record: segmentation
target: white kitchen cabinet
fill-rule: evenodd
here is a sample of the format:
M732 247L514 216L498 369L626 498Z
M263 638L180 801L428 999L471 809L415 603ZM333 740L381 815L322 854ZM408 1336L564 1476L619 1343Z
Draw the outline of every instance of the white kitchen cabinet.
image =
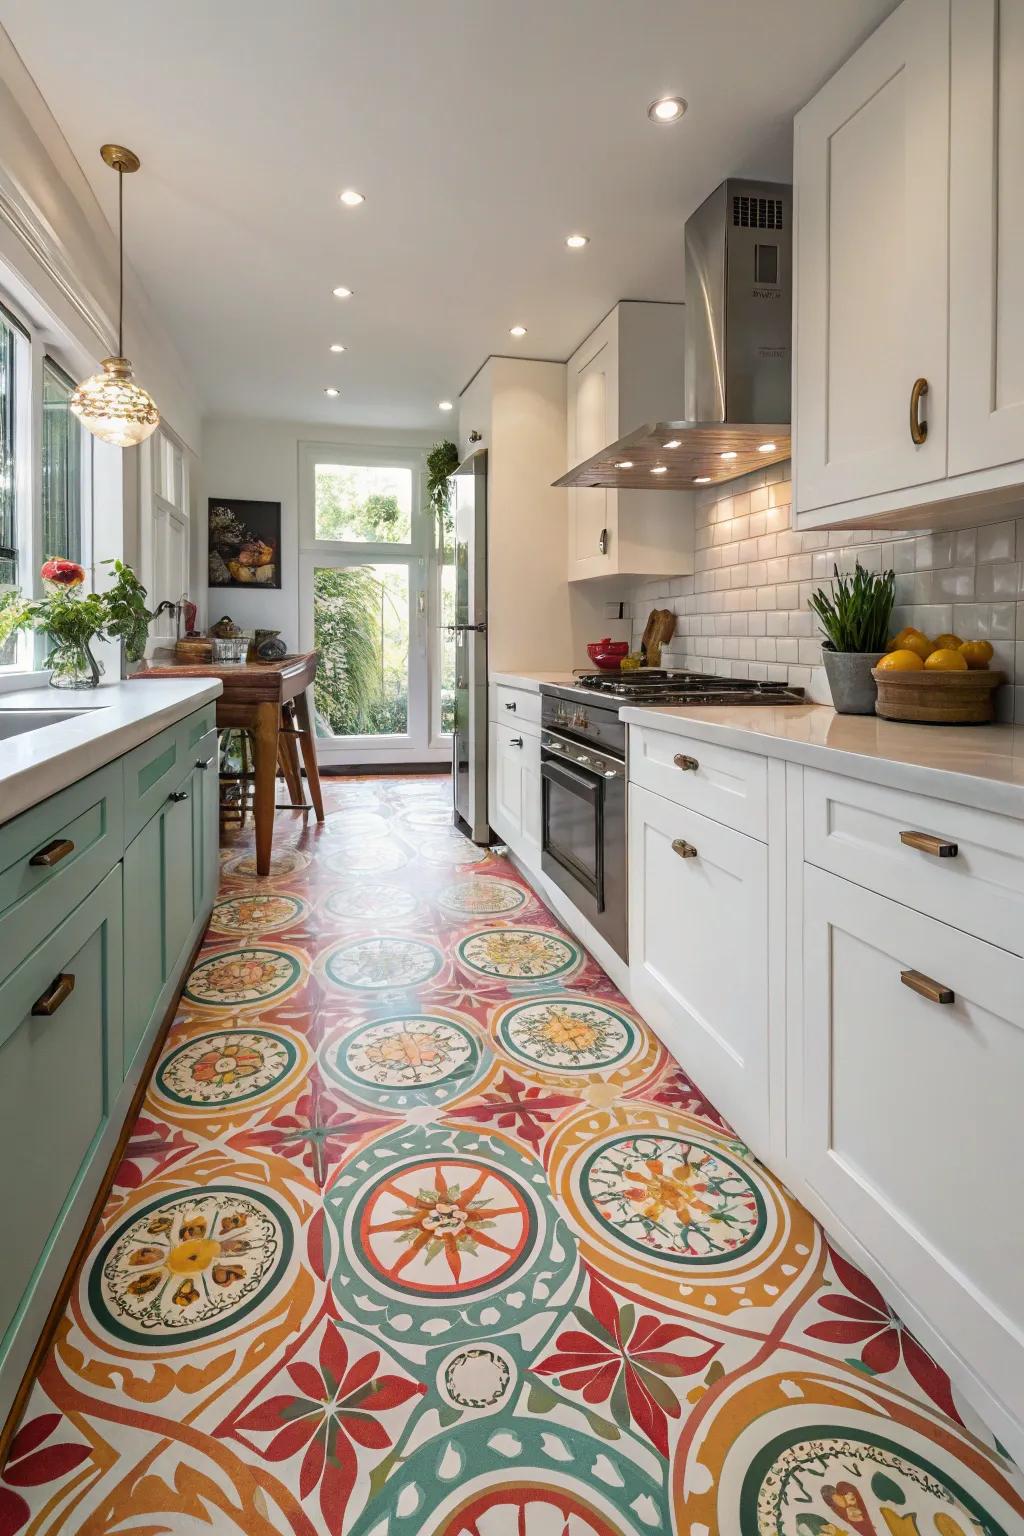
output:
M491 722L491 751L493 767L489 817L493 830L520 856L539 865L541 831L540 737L536 730L525 726L509 726L501 722Z
M768 983L768 852L766 844L631 783L629 793L629 936L631 1001L654 1027L704 1093L752 1144L762 1150L769 1140Z
M929 482L945 474L947 271L946 266L949 67L949 0L905 0L796 117L794 155L795 205L795 319L794 480L797 511L804 513ZM929 424L925 442L916 444L911 433L910 391L919 377L927 380L929 390L920 407Z
M1020 1219L1020 1105L1024 1068L1024 963L1019 957L808 864L803 879L803 1007L789 1044L797 1087L789 1096L789 1155L799 1179L885 1269L887 1276L960 1358L962 1365L1019 1422L1024 1421L1024 1223ZM916 981L930 997L911 989L906 980Z
M950 359L949 472L951 476L1017 463L1024 482L1024 310L1018 277L1024 258L1024 210L1019 193L1024 180L1024 0L952 0L951 136L949 257L950 261L949 343Z
M617 304L567 363L567 446L569 467L585 460L636 427L652 421L679 419L684 415L684 305L626 301ZM571 582L602 576L686 574L693 570L693 498L689 492L575 488L568 490L568 571Z
M994 504L1018 498L1024 487L1024 313L1015 276L1024 258L1024 214L1019 193L1024 167L1024 0L905 0L796 117L795 132L794 514L796 527L958 527L992 519ZM929 385L918 409L928 435L915 443L911 395L919 378Z

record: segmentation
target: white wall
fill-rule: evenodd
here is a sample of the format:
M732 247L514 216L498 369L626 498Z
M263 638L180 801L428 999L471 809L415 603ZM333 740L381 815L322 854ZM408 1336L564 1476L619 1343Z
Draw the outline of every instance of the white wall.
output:
M199 594L201 609L205 598L205 622L214 622L226 613L244 627L278 628L291 648L299 643L299 444L303 442L331 443L427 450L446 435L443 429L433 434L397 430L336 427L244 419L209 418L203 425L199 493L198 544L205 565L207 508L209 497L280 501L282 505L281 590L250 590L201 587Z

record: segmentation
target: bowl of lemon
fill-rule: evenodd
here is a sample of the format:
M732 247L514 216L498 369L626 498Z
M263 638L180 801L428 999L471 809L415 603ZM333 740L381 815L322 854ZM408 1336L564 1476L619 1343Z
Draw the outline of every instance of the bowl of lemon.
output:
M944 633L932 639L913 627L906 627L891 639L886 652L872 672L878 688L875 712L883 718L900 721L949 724L966 723L989 723L994 719L996 689L1006 681L1005 674L989 667L995 653L987 640L963 640L954 633Z

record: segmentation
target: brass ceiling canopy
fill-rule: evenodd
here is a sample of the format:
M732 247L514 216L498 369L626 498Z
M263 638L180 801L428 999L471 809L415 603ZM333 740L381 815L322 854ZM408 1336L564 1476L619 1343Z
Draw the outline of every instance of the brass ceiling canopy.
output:
M124 146L113 144L103 144L100 151L101 157L109 167L125 174L134 173L140 169L141 162L138 156L132 151Z
M714 422L677 421L646 424L579 464L552 483L557 487L662 490L699 489L702 484L720 484L791 457L791 427L789 423L749 425Z

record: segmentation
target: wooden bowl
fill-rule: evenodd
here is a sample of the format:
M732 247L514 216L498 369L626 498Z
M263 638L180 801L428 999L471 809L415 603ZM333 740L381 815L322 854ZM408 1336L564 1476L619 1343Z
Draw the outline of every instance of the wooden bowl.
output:
M961 671L919 671L897 672L872 668L872 675L877 683L878 693L875 709L877 716L896 721L949 724L962 723L990 723L994 718L995 690L1006 681L1006 675L998 671L975 670Z
M175 659L180 662L194 664L205 664L212 661L212 642L209 638L201 637L177 640L174 650Z

